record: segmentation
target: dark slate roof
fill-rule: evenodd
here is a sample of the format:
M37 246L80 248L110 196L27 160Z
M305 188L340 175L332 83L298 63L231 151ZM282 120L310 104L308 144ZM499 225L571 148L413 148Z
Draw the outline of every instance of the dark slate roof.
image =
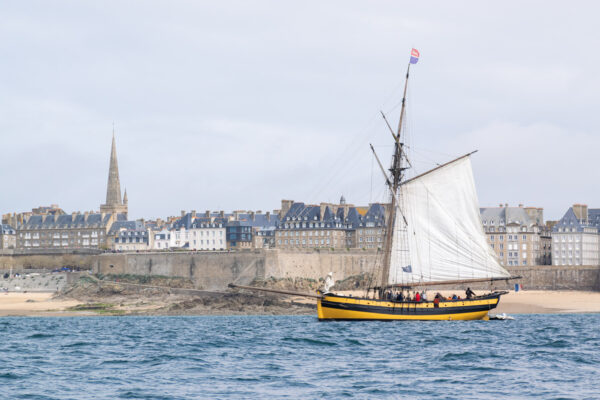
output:
M39 215L32 215L25 224L18 225L20 229L40 229L63 228L88 228L105 227L108 223L111 217L111 214L105 214L103 218L101 213L93 213L88 215L87 221L84 214ZM117 214L117 220L122 221L126 219L124 214Z
M488 207L484 208L480 208L480 214L483 225L496 226L502 226L514 223L521 225L531 226L536 224L535 219L531 218L523 207Z
M204 213L197 213L195 219L190 212L182 217L173 222L169 229L174 230L179 230L183 228L187 229L199 228L221 224L223 227L229 223L234 214L225 214L222 218L219 213L211 213L211 216L207 218ZM275 227L279 225L279 216L276 214L270 214L268 220L266 214L262 213L255 213L253 218L251 213L238 213L236 221L240 222L239 226L266 227L270 226Z
M577 232L582 232L584 228L594 227L597 231L600 226L600 209L588 209L588 221L580 220L577 217L572 207L570 207L565 214L557 224L552 228L553 232L558 232L560 228L573 229Z
M191 224L190 228L206 228L213 227L211 228L220 227L225 227L227 222L226 218L217 217L212 221L204 216L199 217L197 216Z
M146 231L144 224L140 221L115 221L111 226L109 231L109 235L115 235L119 232L123 230L128 231Z
M600 228L600 209L588 209L588 219L589 223L595 226Z
M240 213L236 219L242 223L241 225L256 227L274 227L278 226L279 222L279 218L277 214L270 214L268 220L266 214L260 213L255 213L253 217L251 213Z
M323 213L323 217L321 220L321 206L309 205L300 202L298 203L293 203L289 210L281 220L281 224L289 223L292 224L298 222L320 222L324 223L326 228L331 228L338 227L354 229L360 226L385 226L385 207L381 204L372 204L365 215L362 217L355 207L348 208L348 213L345 215L344 207L339 207L334 214L332 207L326 206Z
M16 234L15 230L10 225L6 224L0 224L0 234Z
M143 229L133 229L131 230L124 230L119 232L116 239L116 243L148 243L149 236L147 230Z

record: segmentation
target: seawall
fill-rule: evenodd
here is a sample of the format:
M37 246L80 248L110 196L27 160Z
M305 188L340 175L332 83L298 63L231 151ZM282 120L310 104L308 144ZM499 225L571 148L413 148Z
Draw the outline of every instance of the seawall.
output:
M265 250L234 252L181 252L131 253L106 253L97 255L83 254L9 255L0 255L0 270L7 271L11 268L15 271L26 269L52 269L64 266L73 266L92 270L96 273L175 276L192 279L198 288L217 290L226 288L228 283L247 284L256 278L306 278L318 280L332 271L336 280L375 270L381 265L381 253L358 250L348 251L286 251L271 249ZM600 291L600 266L529 266L527 267L507 267L512 275L519 275L523 277L520 281L524 289L539 290L575 290ZM514 288L514 282L498 281L493 287L499 289ZM472 288L490 288L489 284L472 284Z

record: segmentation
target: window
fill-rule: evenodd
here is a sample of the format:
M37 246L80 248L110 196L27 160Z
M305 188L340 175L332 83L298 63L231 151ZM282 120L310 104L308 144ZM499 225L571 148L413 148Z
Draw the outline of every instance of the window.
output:
M526 234L525 236L524 234L522 237L523 240L526 240L527 238Z

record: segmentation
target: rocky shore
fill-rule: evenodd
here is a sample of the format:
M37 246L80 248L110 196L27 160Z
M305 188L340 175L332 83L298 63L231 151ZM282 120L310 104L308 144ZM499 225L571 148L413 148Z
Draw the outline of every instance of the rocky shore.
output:
M195 287L192 281L181 278L137 276L126 275L110 276L83 275L79 280L54 292L24 291L0 294L0 316L64 316L87 315L311 315L316 316L316 304L314 299L239 290L207 291ZM600 312L600 292L568 291L522 291L505 294L494 313L579 313ZM312 294L323 283L308 279L268 279L263 281L255 281L250 285ZM365 277L358 276L336 284L334 291L345 294L362 295L362 291L355 289L366 283ZM47 282L38 276L38 282ZM451 291L442 291L450 296Z

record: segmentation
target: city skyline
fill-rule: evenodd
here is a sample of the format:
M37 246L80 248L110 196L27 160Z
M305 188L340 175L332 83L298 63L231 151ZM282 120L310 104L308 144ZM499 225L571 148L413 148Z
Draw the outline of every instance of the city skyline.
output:
M544 208L546 219L559 219L573 202L595 206L600 192L587 182L597 178L592 162L599 139L595 133L598 116L593 111L595 94L600 84L594 68L599 59L591 49L598 38L593 19L595 4L565 9L554 3L520 5L509 3L491 9L473 2L458 6L435 2L435 7L388 3L374 11L351 2L293 6L260 2L250 5L236 2L236 7L209 4L167 6L159 2L141 10L135 3L108 3L107 8L59 3L31 8L19 3L3 3L0 20L5 40L0 46L7 58L0 70L7 79L0 100L0 129L6 150L0 159L4 188L1 213L27 211L40 205L58 204L67 211L94 210L105 196L107 153L114 120L122 187L128 190L131 219L162 217L201 207L210 210L275 209L283 198L312 203L337 201L342 194L353 204L385 201L383 182L367 146L372 141L384 163L388 163L387 129L378 114L381 108L396 125L403 78L411 46L421 50L421 60L412 70L409 88L407 132L418 172L471 150L480 149L473 159L480 206L521 203Z

